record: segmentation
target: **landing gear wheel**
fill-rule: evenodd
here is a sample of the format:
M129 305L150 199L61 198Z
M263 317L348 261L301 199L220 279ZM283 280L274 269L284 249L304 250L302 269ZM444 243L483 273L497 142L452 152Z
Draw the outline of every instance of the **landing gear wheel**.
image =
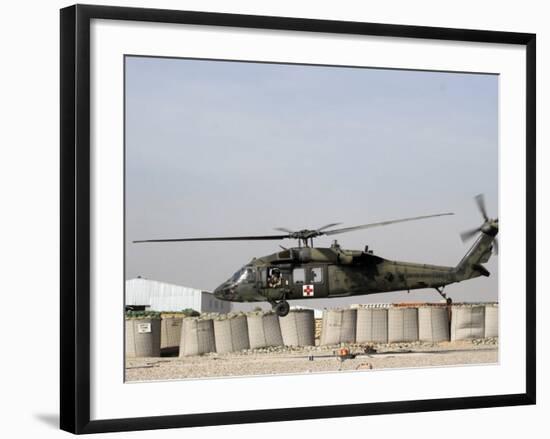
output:
M452 304L452 300L451 298L447 298L446 301L447 306L451 306Z
M274 308L275 311L278 316L281 317L287 316L290 310L290 307L289 303L285 301L280 301Z

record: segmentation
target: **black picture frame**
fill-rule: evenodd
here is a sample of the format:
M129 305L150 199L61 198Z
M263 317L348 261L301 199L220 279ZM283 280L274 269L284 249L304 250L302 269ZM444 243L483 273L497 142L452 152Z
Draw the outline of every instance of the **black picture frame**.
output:
M310 419L411 412L419 412L535 404L536 398L536 221L535 153L536 133L536 34L352 22L184 11L102 6L76 5L60 10L60 60L61 202L61 266L60 309L61 313L60 354L60 428L76 434L137 430ZM120 419L90 420L90 179L90 23L91 19L121 20L315 32L494 43L521 45L526 46L526 161L527 165L526 198L526 357L525 393L501 395L342 405L176 415Z

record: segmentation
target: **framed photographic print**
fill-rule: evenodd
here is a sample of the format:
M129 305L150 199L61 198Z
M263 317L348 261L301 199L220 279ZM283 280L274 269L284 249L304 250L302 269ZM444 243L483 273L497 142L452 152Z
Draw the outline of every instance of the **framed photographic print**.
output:
M535 404L535 34L183 11L75 5L61 10L61 428L74 433L86 433Z

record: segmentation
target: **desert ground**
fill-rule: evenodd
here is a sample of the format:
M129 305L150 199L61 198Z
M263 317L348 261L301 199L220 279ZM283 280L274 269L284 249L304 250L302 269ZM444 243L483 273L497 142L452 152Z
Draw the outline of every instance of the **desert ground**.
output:
M462 341L431 343L420 342L387 344L350 344L334 346L282 347L265 348L222 354L214 353L185 357L131 358L126 359L125 378L127 382L135 382L167 380L283 374L294 374L349 371L374 371L387 368L416 368L476 364L493 364L498 362L498 338L488 338ZM348 348L349 355L341 357L341 348Z

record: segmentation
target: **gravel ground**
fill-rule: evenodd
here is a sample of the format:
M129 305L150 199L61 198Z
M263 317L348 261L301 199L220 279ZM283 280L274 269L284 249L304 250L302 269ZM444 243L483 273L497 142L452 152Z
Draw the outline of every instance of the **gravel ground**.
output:
M242 376L361 370L373 370L387 368L406 368L474 364L498 363L498 339L485 339L458 342L381 344L382 345L360 345L352 344L346 345L355 357L343 360L334 356L341 346L306 347L302 348L290 347L281 347L250 350L226 354L211 353L199 356L187 357L135 358L126 360L126 382L196 378Z

